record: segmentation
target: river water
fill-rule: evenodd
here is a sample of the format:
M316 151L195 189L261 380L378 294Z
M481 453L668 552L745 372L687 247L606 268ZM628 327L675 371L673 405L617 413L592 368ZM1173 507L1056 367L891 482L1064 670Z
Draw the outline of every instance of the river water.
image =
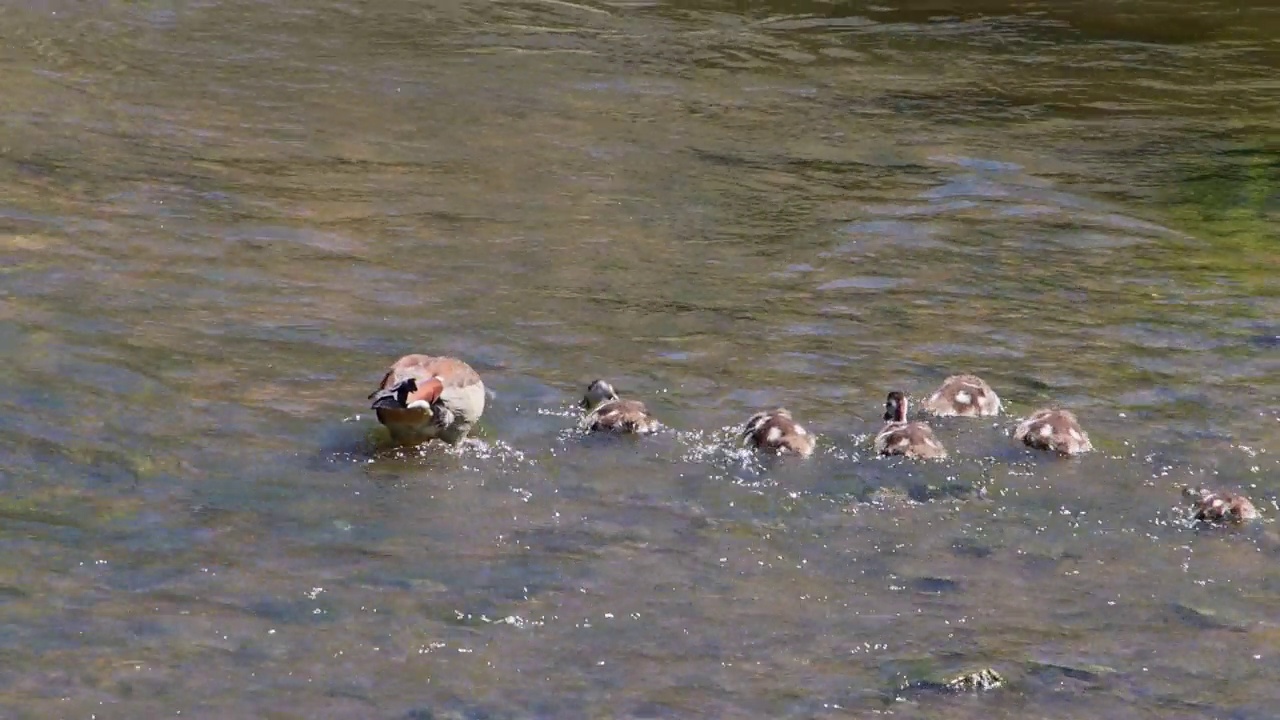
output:
M1274 530L1280 484L1280 11L1272 3L1217 0L885 2L250 0L15 0L0 15L0 718L838 718L1274 718L1280 703L1280 579ZM476 366L492 393L475 449L388 451L364 399L391 360L410 351L455 354ZM879 460L867 452L889 388L920 395L955 371L980 372L1006 399L1006 418L933 422L953 458L940 464ZM639 442L576 437L574 403L595 376L646 402L672 429ZM809 461L761 463L732 446L732 430L757 408L788 406L821 440ZM1100 451L1069 461L1028 455L1007 437L1014 419L1047 402L1074 408ZM1177 521L1178 487L1191 481L1250 493L1268 521L1239 531L1193 529ZM955 695L898 691L903 682L989 668L1009 680L997 691Z

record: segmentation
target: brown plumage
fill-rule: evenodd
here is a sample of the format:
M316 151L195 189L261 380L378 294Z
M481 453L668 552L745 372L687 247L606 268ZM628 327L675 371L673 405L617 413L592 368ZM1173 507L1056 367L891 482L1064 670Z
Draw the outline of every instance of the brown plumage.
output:
M1191 501L1195 519L1203 522L1216 524L1241 523L1260 518L1260 513L1246 496L1234 493L1213 491L1203 488L1185 488L1182 493Z
M483 412L485 403L485 389L479 374L465 362L451 357L411 354L398 359L384 375L378 389L369 395L378 418L397 442L421 442L437 438L454 445L463 441Z
M1068 410L1044 408L1035 412L1017 426L1014 433L1014 438L1028 446L1037 449L1056 452L1062 455L1074 455L1091 451L1093 447L1088 436L1081 427L1074 413Z
M956 416L973 417L994 416L1000 414L1001 402L995 391L982 379L974 375L964 374L949 376L922 405L927 412L940 416Z
M887 395L884 419L887 423L875 437L875 448L880 455L901 455L918 459L942 459L947 457L947 450L934 436L931 428L923 422L907 422L907 399L901 391L892 391Z
M785 408L777 408L770 411L762 411L755 414L748 419L742 434L745 443L760 450L777 454L794 454L804 458L811 455L815 446L815 439L806 429L794 420L790 412Z
M595 380L589 386L580 407L589 410L580 423L580 427L587 432L604 432L646 434L656 432L662 425L651 415L642 401L620 399L614 389L607 381Z

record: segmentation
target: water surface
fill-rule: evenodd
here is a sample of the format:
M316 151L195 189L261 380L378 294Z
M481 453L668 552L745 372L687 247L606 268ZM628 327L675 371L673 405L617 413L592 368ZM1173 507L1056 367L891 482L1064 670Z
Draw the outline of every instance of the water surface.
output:
M1173 521L1178 485L1196 481L1248 492L1274 518L1280 436L1280 253L1277 249L1280 13L1268 3L1190 2L875 2L199 2L84 3L26 0L0 9L0 493L1 716L17 718L763 718L865 717L1264 718L1280 703L1274 531L1198 532ZM475 365L493 393L480 433L487 452L370 453L378 435L364 398L395 356L417 351L456 354ZM936 421L953 459L936 465L874 459L867 450L888 388L923 394L955 371L977 371L1001 391L1011 414L996 421ZM573 434L573 403L596 376L647 402L673 430L642 442L585 440ZM731 429L755 410L783 404L822 437L809 463L758 463L731 447ZM1100 451L1073 462L1030 456L1008 440L1012 419L1050 401L1075 408ZM896 695L901 680L985 668L999 669L1011 687L975 696Z

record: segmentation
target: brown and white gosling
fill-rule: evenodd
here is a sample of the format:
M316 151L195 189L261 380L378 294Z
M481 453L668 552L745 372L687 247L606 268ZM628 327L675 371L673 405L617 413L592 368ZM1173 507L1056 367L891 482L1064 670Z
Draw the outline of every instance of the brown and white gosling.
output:
M880 455L900 455L920 459L942 459L947 457L947 450L935 437L930 427L922 422L907 422L908 401L906 397L901 391L891 391L886 398L884 419L887 423L875 437L875 448Z
M588 411L580 422L579 427L586 432L601 432L641 434L655 433L662 424L652 416L643 402L619 398L611 384L603 380L597 379L590 384L580 406Z
M1214 524L1242 523L1260 518L1260 513L1247 497L1238 493L1212 491L1205 488L1188 487L1183 489L1183 494L1192 504L1193 518L1199 521Z
M760 411L749 418L742 433L744 443L757 449L781 455L793 454L803 458L811 455L815 446L815 439L806 429L794 420L789 410L780 407L770 411Z
M1088 435L1081 427L1074 413L1068 410L1044 408L1035 412L1020 423L1014 431L1014 439L1022 442L1029 447L1041 450L1054 451L1062 455L1075 455L1091 451L1093 447Z
M969 374L949 376L928 398L922 405L927 412L940 416L984 417L998 415L1001 410L1001 400L989 384L977 376Z

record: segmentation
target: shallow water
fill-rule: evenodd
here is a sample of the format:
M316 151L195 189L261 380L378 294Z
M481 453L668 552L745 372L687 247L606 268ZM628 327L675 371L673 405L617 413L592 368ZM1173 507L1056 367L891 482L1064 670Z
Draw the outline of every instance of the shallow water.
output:
M1171 512L1186 481L1244 490L1274 519L1280 445L1280 253L1277 249L1280 12L1266 3L1182 2L949 3L301 2L84 3L25 0L0 8L0 317L1 717L519 718L854 717L1265 718L1280 701L1278 547L1271 523L1234 533L1186 528ZM395 356L427 350L471 361L492 391L479 451L372 452L379 435L364 398ZM867 450L888 388L923 394L953 371L978 371L1004 396L1010 417L933 422L953 459L934 464L875 460ZM578 438L572 404L597 375L648 403L672 430L640 441ZM732 446L732 428L755 410L784 404L822 438L809 462L759 462ZM1075 408L1100 451L1069 462L1029 455L1007 438L1014 418L1050 401ZM1010 687L978 695L897 694L901 681L985 668L1000 670Z

